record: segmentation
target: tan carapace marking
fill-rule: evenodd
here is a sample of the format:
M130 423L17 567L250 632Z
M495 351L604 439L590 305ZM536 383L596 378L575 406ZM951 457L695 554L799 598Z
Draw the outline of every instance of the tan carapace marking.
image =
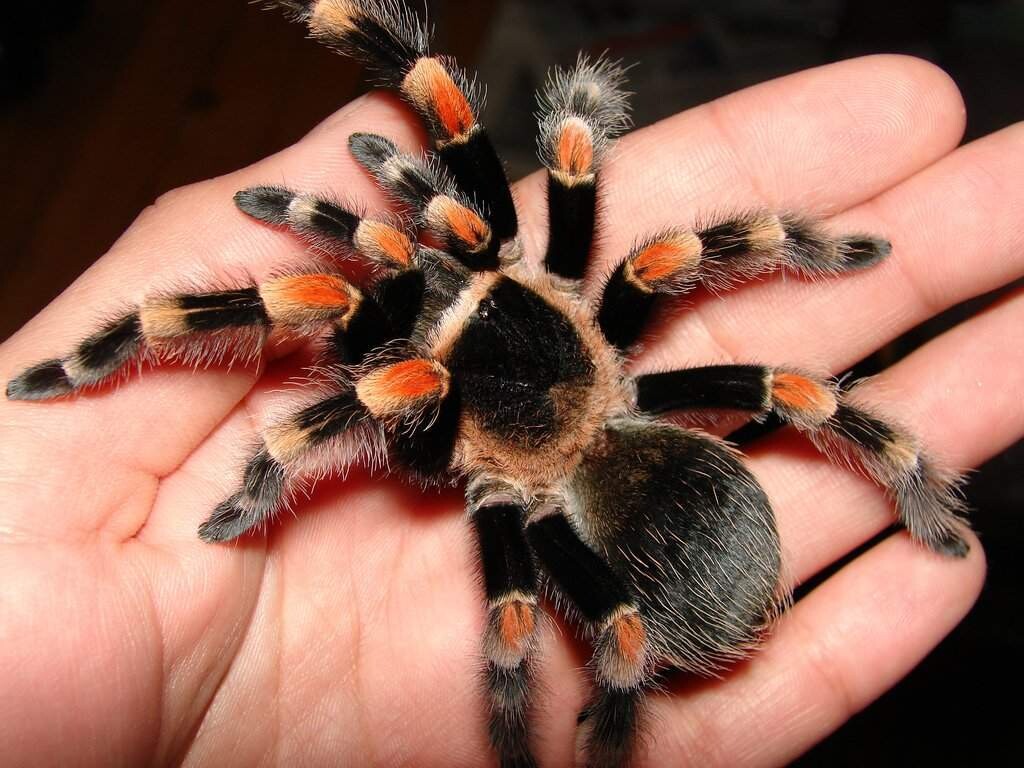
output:
M405 233L381 221L362 220L356 228L353 238L354 246L363 254L374 261L383 262L405 267L411 263L415 250L415 245Z
M502 277L500 271L475 273L453 303L444 311L431 333L428 342L430 357L443 361L448 357L455 342L461 334L468 319L476 310L479 303Z
M698 236L693 231L679 231L645 244L629 257L624 268L624 278L646 293L655 292L660 286L675 280L679 280L696 273L700 260L703 246Z
M259 291L267 312L275 324L286 326L300 326L307 323L339 319L344 328L360 304L361 296L357 290L340 277L328 274L305 274L278 277L269 280L259 286Z
M432 231L442 236L452 235L460 241L468 252L474 253L485 249L490 243L492 235L490 227L477 213L447 195L438 195L430 200L424 213L427 223Z
M476 125L476 120L471 107L465 95L456 83L442 61L435 57L425 57L419 59L405 77L401 86L402 93L421 111L435 116L436 122L444 132L446 141L464 141Z
M487 272L474 276L453 306L445 312L428 341L432 357L445 361L480 302L500 279L513 279L531 290L568 318L577 332L594 367L592 380L575 384L567 383L556 387L551 394L562 423L556 434L542 445L523 445L493 434L466 411L461 415L459 437L452 466L453 471L510 478L527 495L555 487L574 472L587 448L599 433L608 418L628 412L631 398L623 378L617 353L610 347L595 324L574 296L557 290L544 275L534 276L527 262L519 262L499 272Z
M440 402L447 394L450 382L450 375L443 365L433 360L417 358L399 362L373 370L356 383L356 393L359 400L375 418L387 419L416 412L432 402Z

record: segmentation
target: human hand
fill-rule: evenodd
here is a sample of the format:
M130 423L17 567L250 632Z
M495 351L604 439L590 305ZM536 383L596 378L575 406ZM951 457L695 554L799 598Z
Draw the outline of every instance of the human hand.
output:
M433 494L362 475L319 484L312 498L262 536L216 546L199 541L195 529L237 482L238 470L283 381L300 370L303 352L275 346L260 367L188 371L168 366L131 378L124 386L50 404L0 402L0 722L0 751L13 765L249 764L475 765L490 759L477 661L484 616L471 539L456 492ZM712 211L757 205L822 212L837 229L874 231L893 240L893 257L867 272L816 282L769 279L720 296L704 296L669 322L634 367L639 371L688 364L752 360L840 370L946 306L1005 284L1024 272L1019 223L1023 135L1019 125L954 151L963 127L963 104L946 75L912 58L874 57L823 67L750 89L624 137L604 174L606 212L599 258L606 266L625 254L635 236ZM965 561L937 557L898 535L867 551L786 613L762 651L723 678L652 697L651 742L639 750L639 764L776 765L791 760L897 681L964 615L978 594L985 564L976 539ZM346 136L372 130L413 149L420 139L407 112L387 97L371 96L348 106L296 145L248 169L165 195L70 289L0 348L0 375L7 381L28 363L64 350L95 326L95 315L184 280L234 282L242 272L259 278L304 255L295 239L243 217L230 200L238 188L281 180L302 191L339 190L373 210L386 202L347 154ZM1020 400L1023 297L1018 293L939 338L865 386L864 391L955 466L974 466L1024 433ZM889 501L868 481L829 465L785 432L757 444L750 463L774 503L792 583L802 582L881 530L892 519ZM576 714L586 699L585 654L563 635L547 630L540 649L537 752L543 766L570 763ZM542 255L545 209L542 177L532 176L517 187L525 248L532 259Z

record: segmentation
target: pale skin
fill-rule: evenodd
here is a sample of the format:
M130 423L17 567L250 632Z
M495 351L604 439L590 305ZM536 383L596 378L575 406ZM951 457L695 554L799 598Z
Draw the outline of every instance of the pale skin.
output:
M357 472L347 481L327 481L265 535L222 546L201 542L195 529L238 481L240 466L270 405L295 396L280 390L307 358L278 345L257 365L193 371L169 366L134 376L121 387L53 403L0 402L0 752L15 765L478 765L490 761L476 671L484 608L459 492L431 493ZM1024 129L1019 124L957 149L965 121L962 100L948 76L922 61L886 55L839 63L759 85L624 137L605 175L607 215L596 275L625 253L635 236L712 211L753 205L806 210L826 216L835 230L866 230L892 238L894 256L871 271L813 283L776 277L718 296L704 296L668 322L633 367L637 371L699 363L753 361L838 372L943 308L1024 275L1024 241L1018 215L1024 204ZM638 765L773 766L792 760L898 681L964 616L978 595L985 571L983 550L973 535L966 560L946 560L915 545L901 532L854 560L786 613L760 653L721 680L677 687L652 699L650 737L638 752ZM290 149L236 173L172 192L149 208L105 256L0 349L0 376L6 381L27 365L64 352L106 311L185 279L260 277L304 254L302 244L237 212L231 194L248 185L283 182L303 192L338 191L374 210L385 201L348 155L345 138L354 131L375 131L414 149L420 137L409 114L392 99L374 95L351 103ZM956 468L974 467L1024 434L1024 296L1019 291L930 343L865 386L865 396L920 435L929 447ZM887 526L891 505L872 483L825 462L788 431L754 445L750 462L777 510L789 581L802 582ZM576 714L584 702L586 650L552 625L543 633L535 749L544 766L571 762ZM536 259L543 251L545 212L542 179L534 175L516 187L526 251Z

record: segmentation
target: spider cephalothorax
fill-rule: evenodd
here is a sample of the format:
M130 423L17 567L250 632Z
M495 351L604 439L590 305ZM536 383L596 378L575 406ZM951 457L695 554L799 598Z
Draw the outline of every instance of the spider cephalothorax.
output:
M8 384L11 399L45 399L73 392L116 376L133 362L183 355L198 360L255 354L272 331L324 339L325 356L315 396L267 430L244 471L240 488L220 504L198 531L208 541L230 540L268 523L306 478L344 469L356 457L382 459L426 482L465 481L468 513L476 532L489 614L483 648L492 742L505 766L533 765L527 726L540 589L546 585L593 641L595 694L581 716L582 755L590 766L619 765L629 760L644 694L659 666L709 674L754 646L785 599L780 586L780 548L770 503L735 451L715 437L654 420L668 410L730 409L778 417L799 429L829 454L854 463L893 494L899 518L919 542L947 555L965 554L955 481L934 467L913 437L857 404L834 384L791 369L748 364L706 366L629 378L623 364L658 305L700 283L716 287L778 268L813 276L863 268L888 255L889 243L869 235L833 236L802 216L756 211L722 217L693 229L671 228L642 239L618 265L593 304L580 291L594 237L600 170L611 140L629 125L622 70L610 61L581 58L573 69L553 74L540 98L540 155L548 171L549 243L541 265L521 256L515 207L500 163L479 120L474 84L449 60L428 54L426 32L413 14L391 2L360 0L279 0L315 36L364 62L422 116L436 151L427 159L402 153L387 137L357 133L348 141L353 155L427 235L422 242L394 218L361 218L332 200L270 185L238 192L237 207L258 220L291 230L329 252L356 253L375 268L361 289L329 269L292 272L231 290L153 295L82 342L68 356L34 365Z

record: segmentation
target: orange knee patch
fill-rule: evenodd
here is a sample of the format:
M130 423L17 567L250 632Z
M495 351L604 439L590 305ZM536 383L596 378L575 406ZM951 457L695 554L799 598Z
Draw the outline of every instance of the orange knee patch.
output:
M613 622L612 627L615 637L616 647L619 655L622 659L630 664L638 664L643 658L646 645L646 633L641 618L638 613L633 612L621 616Z
M356 229L354 240L356 248L366 256L375 261L382 262L404 267L410 264L416 247L405 233L383 222L368 220L363 220Z
M280 277L270 280L260 286L260 295L273 322L282 325L298 325L309 322L323 321L336 318L347 319L357 307L360 297L356 290L343 279L335 275L321 274L309 274Z
M563 124L558 137L555 157L558 170L570 176L577 176L590 174L593 166L593 141L590 129L583 121L577 118L569 118Z
M433 114L449 140L464 138L475 125L475 116L465 95L456 83L442 62L437 57L425 57L418 60L406 76L402 85L402 92L422 111Z
M784 373L776 373L773 378L772 391L773 400L786 406L802 410L820 408L826 403L831 393L819 383L811 379L796 374Z
M646 290L657 290L661 287L683 280L695 273L700 259L702 247L700 240L694 233L688 231L675 233L642 245L627 261L627 277L638 283Z
M442 195L433 198L427 206L426 217L431 229L443 236L450 234L464 244L467 251L474 252L481 250L489 244L491 237L491 231L489 225L471 209L464 206L451 197Z
M356 385L357 396L370 413L377 418L392 418L414 413L433 402L439 402L447 395L449 384L449 373L440 363L425 359L413 359L378 368L361 379Z
M773 405L777 408L808 414L816 421L824 421L834 413L837 407L836 395L830 388L812 379L794 373L776 372L772 379L772 395Z
M513 600L501 606L498 621L499 635L506 648L514 651L521 652L526 641L533 633L535 626L534 606L521 601Z

